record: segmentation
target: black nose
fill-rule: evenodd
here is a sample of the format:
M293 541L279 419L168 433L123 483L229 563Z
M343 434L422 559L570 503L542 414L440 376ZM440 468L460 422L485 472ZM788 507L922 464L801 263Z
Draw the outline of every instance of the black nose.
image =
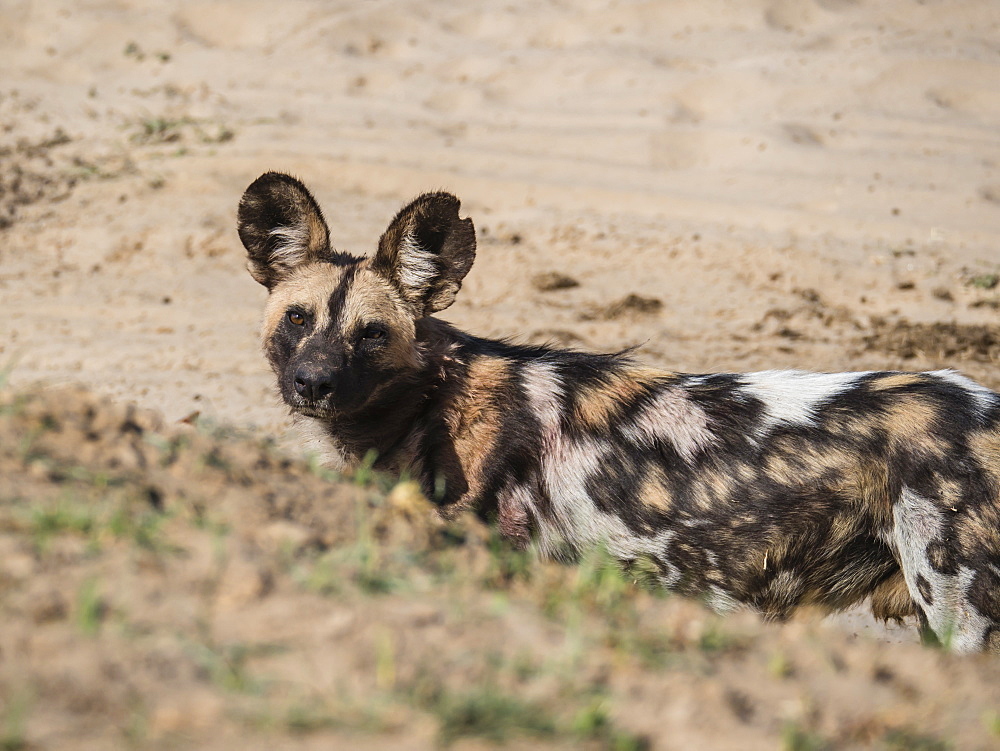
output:
M334 381L334 375L332 371L313 364L301 364L294 373L294 386L297 393L306 399L312 401L320 399L333 391Z

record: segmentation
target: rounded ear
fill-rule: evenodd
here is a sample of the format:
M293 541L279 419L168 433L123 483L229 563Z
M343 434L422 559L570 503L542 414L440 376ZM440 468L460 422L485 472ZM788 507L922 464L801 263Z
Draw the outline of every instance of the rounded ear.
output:
M318 204L302 183L287 174L269 172L262 175L247 188L240 202L238 212L238 234L248 253L248 268L254 279L270 289L297 266L331 258L329 231Z
M444 309L452 304L475 259L476 241L472 219L459 219L460 200L449 193L428 193L420 196L398 213L380 239L378 249L370 267L385 277L393 284L410 306L416 319Z

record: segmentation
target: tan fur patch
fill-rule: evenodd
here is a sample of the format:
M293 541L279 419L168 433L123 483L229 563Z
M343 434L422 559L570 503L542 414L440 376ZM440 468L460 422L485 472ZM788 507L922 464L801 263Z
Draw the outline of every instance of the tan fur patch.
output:
M595 430L602 430L620 410L622 405L631 401L669 380L676 378L676 374L647 367L633 367L619 374L613 374L614 380L608 383L581 389L574 417L589 428Z
M847 542L855 537L858 533L860 519L856 512L852 511L848 513L841 513L835 514L831 520L828 542L827 545L835 548L842 544Z
M981 466L992 478L996 484L1000 487L1000 430L975 431L968 436L968 445Z
M497 411L494 401L496 394L509 382L511 375L509 362L500 358L480 357L470 362L467 373L468 381L464 398L460 407L454 411L455 422L453 427L456 432L467 430L476 424L496 417Z
M389 339L389 345L382 358L399 368L415 368L419 366L412 343L415 335L414 321L395 289L380 275L362 266L356 275L346 294L338 325L350 337L356 330L370 323L377 322L386 325L392 333Z
M778 444L779 450L769 458L765 470L770 477L780 483L791 487L812 486L825 478L830 489L844 494L850 503L857 504L869 512L881 528L889 528L892 520L891 500L889 496L888 468L885 462L855 451L829 448L821 451L801 446L793 438ZM850 530L837 530L835 525L834 534L850 535Z
M956 526L958 546L964 551L993 551L1000 550L1000 508L992 503L985 503L965 509L965 515Z
M324 328L329 324L329 299L337 287L344 273L342 268L326 263L315 263L295 269L286 279L277 285L269 296L266 304L262 329L262 339L266 341L275 331L290 307L299 307L315 316L317 330Z
M468 380L464 396L446 421L453 435L455 452L464 471L469 488L467 497L474 498L479 494L484 466L497 439L500 423L500 406L495 403L496 396L511 378L510 365L507 361L499 358L480 357L469 363Z
M706 469L702 475L702 479L715 498L720 499L724 502L732 498L733 492L738 486L736 478L726 468L721 470L715 469Z
M678 378L676 372L661 370L646 366L632 366L623 372L624 377L643 385L647 386L662 385L670 381L674 381Z
M845 468L841 483L838 488L870 512L880 529L888 529L892 524L892 501L889 488L889 469L886 463L871 457L860 456L855 463Z
M835 415L827 419L823 426L833 435L848 437L853 440L857 438L871 438L881 426L875 414L868 412Z
M870 603L873 616L883 621L894 620L898 622L902 621L905 617L915 615L916 611L902 572L899 571L876 587L871 594Z
M819 450L790 437L777 439L774 443L775 450L768 460L765 470L771 478L784 485L794 487L813 484L818 480L834 471L842 475L851 471L857 463L857 454L834 448L826 448Z
M308 249L314 256L326 250L329 239L329 233L324 221L320 215L311 211L306 214L309 236Z
M575 418L592 430L601 430L606 428L611 419L617 415L624 404L637 398L649 388L631 377L616 377L613 381L580 390L576 406Z
M894 444L901 444L924 453L936 456L943 456L947 448L945 442L934 434L934 425L939 413L933 404L917 396L907 396L891 403L883 419L883 426Z
M641 485L638 497L641 504L656 511L667 512L672 508L672 501L668 488L667 479L662 469L658 466L653 466L647 473Z
M893 373L876 378L869 382L868 387L871 391L884 391L902 388L926 382L927 378L921 374L915 373Z

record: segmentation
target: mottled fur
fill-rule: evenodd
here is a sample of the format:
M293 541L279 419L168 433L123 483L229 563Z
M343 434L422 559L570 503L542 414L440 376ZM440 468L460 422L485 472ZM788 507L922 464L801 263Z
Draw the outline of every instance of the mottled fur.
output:
M379 467L409 473L444 511L474 508L517 544L534 541L547 555L569 557L600 543L623 561L652 560L665 586L702 597L721 610L747 604L779 620L806 604L837 611L869 597L875 615L887 619L916 614L924 626L957 650L1000 649L1000 396L953 372L820 374L797 372L691 375L640 368L628 356L591 354L477 338L429 315L451 304L475 258L475 238L471 220L458 218L459 201L449 194L424 194L396 215L370 259L333 251L319 207L303 186L289 176L267 173L249 187L240 205L239 226L254 277L270 289L262 339L284 399L295 413L312 421L330 450L350 464L375 450Z

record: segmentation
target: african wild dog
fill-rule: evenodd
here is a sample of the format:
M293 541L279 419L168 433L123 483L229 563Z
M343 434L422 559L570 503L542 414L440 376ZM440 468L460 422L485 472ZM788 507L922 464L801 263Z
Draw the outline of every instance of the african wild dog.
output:
M239 235L249 254L249 273L269 290L262 339L284 400L293 412L310 419L340 458L351 463L374 449L380 468L408 471L443 509L474 508L517 544L533 541L547 554L564 557L601 542L625 563L644 556L655 563L664 586L704 596L719 610L747 604L779 620L806 603L835 611L869 597L876 617L897 619L912 614L956 650L1000 649L1000 396L952 371L813 374L802 371L691 375L642 368L625 355L591 354L477 338L431 316L451 305L476 255L472 220L459 218L459 200L447 193L424 194L396 214L371 257L361 258L333 250L321 210L303 185L287 175L267 173L250 185L239 205Z

